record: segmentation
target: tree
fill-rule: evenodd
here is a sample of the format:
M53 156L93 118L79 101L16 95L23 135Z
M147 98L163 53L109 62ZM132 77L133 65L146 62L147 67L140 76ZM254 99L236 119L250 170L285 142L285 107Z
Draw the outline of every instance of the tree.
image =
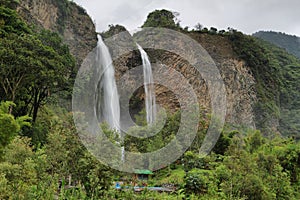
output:
M261 134L260 131L256 131L253 133L249 134L249 137L248 135L249 140L247 141L249 148L248 146L250 153L252 153L258 149L264 142L264 139Z
M33 123L36 121L38 110L46 101L49 96L60 91L70 90L73 81L71 81L72 71L75 65L74 59L71 55L67 46L63 44L62 40L57 34L45 30L35 33L23 22L20 19L15 12L8 9L4 9L4 14L0 15L0 19L5 23L0 28L1 37L0 40L0 85L5 94L2 99L12 101L23 107L14 113L21 115L28 113L32 116Z
M211 27L209 31L210 33L215 34L217 33L217 28L213 27Z
M24 116L16 118L13 115L9 114L9 108L15 105L11 102L0 102L0 151L11 142L11 141L20 131L23 126L30 126L29 122L26 121L30 119L28 116ZM1 156L1 151L0 154Z
M19 16L18 16L17 12L11 9L1 6L0 7L0 34L1 38L9 35L12 33L21 34L25 33L28 34L32 33L32 30L28 27L26 23L25 24ZM6 1L8 2L12 0L9 0L1 0L0 3L0 5L4 5Z
M207 29L206 27L202 29L203 34L204 33L208 33L208 27Z
M107 27L109 27L109 30L105 32L102 32L101 35L103 38L108 38L120 33L127 31L125 27L121 25L117 24L115 25L111 24Z
M71 55L67 46L63 44L61 39L58 34L43 30L38 36L38 38L41 42L35 52L38 59L40 59L39 68L34 81L32 82L31 86L28 91L32 99L31 103L32 107L32 116L34 123L37 117L38 110L45 102L50 95L61 91L65 91L70 90L73 82L71 79L72 71L75 65L74 59Z
M230 142L230 137L228 137L223 131L220 135L220 136L218 140L213 149L214 152L218 154L224 155L226 151L229 146L231 141Z
M23 37L19 37L19 35L28 35L32 34L30 29L18 16L16 12L8 8L0 7L0 20L1 24L0 29L0 44L1 42L0 51L0 85L3 92L6 96L0 96L1 100L9 100L14 102L19 89L22 87L22 84L26 78L24 74L26 71L32 71L32 69L28 68L28 61L32 58L29 53L27 49L22 48L22 46L26 46L25 40L23 40ZM22 69L20 66L17 70L14 66L16 65L23 66ZM10 109L10 114L12 111Z
M53 199L53 196L56 191L57 187L57 182L55 176L50 176L47 172L50 166L47 162L46 157L42 149L34 151L29 138L23 137L16 137L4 150L5 153L3 157L3 160L0 164L0 181L4 186L0 186L0 190L2 189L0 196L1 199Z
M47 156L47 162L52 166L50 171L49 171L52 176L57 175L62 182L66 182L67 186L78 184L78 187L82 187L79 183L83 184L88 196L90 197L99 198L105 193L111 185L112 178L111 169L107 167L102 164L92 155L85 148L82 144L77 133L75 126L73 123L73 119L71 115L66 115L68 116L64 116L64 121L55 119L56 122L48 136L48 142L45 146L45 152Z
M48 96L61 90L65 90L68 85L68 78L71 74L72 67L75 65L66 47L62 45L57 46L57 41L52 41L58 38L52 37L48 37L42 41L54 46L45 46L37 37L30 35L24 35L20 37L13 35L10 37L1 39L0 56L0 82L5 94L6 100L16 102L18 98L24 101L26 107L31 106L30 112L34 122L36 119L38 110Z
M197 169L195 168L188 172L185 178L185 190L189 193L202 194L202 195L206 193L214 193L216 189L216 183L215 178L213 174L213 171L209 170Z
M142 24L142 28L147 27L162 27L166 28L175 29L180 28L179 23L180 22L175 20L177 20L176 16L180 15L179 14L175 12L168 11L168 10L163 9L161 10L156 10L152 12L148 15L147 19L143 25Z
M201 31L203 27L203 25L199 23L198 22L195 26L195 28L197 31Z

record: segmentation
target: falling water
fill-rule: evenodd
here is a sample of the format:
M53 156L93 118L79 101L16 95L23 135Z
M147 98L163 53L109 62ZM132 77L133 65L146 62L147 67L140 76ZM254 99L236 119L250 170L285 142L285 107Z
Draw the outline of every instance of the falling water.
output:
M139 50L141 54L143 66L144 82L145 95L146 115L147 122L148 124L152 124L155 120L156 114L156 105L155 94L153 78L151 64L150 62L147 54L139 44L137 44Z
M100 81L100 85L98 97L98 102L100 98L101 98L103 102L99 102L99 106L98 111L100 116L102 115L103 120L109 124L110 128L115 130L119 133L119 138L122 140L120 128L120 110L119 97L116 84L114 69L112 62L111 56L107 47L103 41L100 35L98 35L97 54L97 58L96 60L101 72L102 72L102 76ZM121 147L121 161L124 162L125 160L125 152L124 147Z
M97 54L97 65L100 67L102 74L100 86L103 92L102 97L103 102L101 106L101 110L103 119L108 123L111 129L115 129L116 131L120 132L120 112L119 97L116 85L114 70L114 65L113 67L111 56L107 47L103 41L100 35L98 35Z

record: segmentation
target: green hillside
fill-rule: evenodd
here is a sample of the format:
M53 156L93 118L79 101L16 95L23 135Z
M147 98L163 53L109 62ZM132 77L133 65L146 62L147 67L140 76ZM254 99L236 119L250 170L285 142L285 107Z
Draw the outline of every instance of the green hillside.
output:
M294 35L289 35L284 33L271 31L259 31L252 35L259 38L260 38L273 44L282 48L286 49L289 53L294 55L300 59L300 37L298 37Z
M284 135L297 135L299 132L300 123L299 122L299 96L300 60L292 55L288 54L285 50L262 40L249 36L244 35L238 32L233 33L230 37L233 42L233 45L238 55L248 63L257 81L256 87L259 100L258 104L256 106L256 114L258 127L262 129L268 128L268 124L263 123L269 121L266 119L277 117L280 119L280 124L279 128L281 133Z

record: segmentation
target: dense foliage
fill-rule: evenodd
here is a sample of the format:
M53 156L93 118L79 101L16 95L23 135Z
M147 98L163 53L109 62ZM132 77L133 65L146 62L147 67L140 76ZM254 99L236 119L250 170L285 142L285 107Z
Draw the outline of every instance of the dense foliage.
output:
M8 199L8 197L19 199L52 199L56 196L60 199L145 199L151 198L156 199L264 199L299 199L300 179L300 144L291 139L285 139L278 137L271 139L264 138L259 131L249 131L246 136L236 131L223 131L220 139L210 155L205 157L200 157L196 149L188 151L174 163L155 172L147 182L149 186L161 186L168 185L177 188L173 193L169 194L153 192L145 190L141 193L134 193L130 182L136 181L133 175L113 171L100 163L82 146L77 135L76 130L69 115L61 113L59 117L53 114L44 115L51 124L47 138L47 144L42 147L32 146L30 138L17 136L4 147L0 164L1 199ZM151 151L160 144L136 143L141 150ZM122 191L114 189L113 180L121 180L125 181ZM174 116L168 123L178 123L178 119ZM114 133L106 130L107 136ZM166 138L162 137L160 142L166 141ZM136 184L142 185L141 181ZM12 124L14 119L10 118ZM173 127L169 126L167 131Z

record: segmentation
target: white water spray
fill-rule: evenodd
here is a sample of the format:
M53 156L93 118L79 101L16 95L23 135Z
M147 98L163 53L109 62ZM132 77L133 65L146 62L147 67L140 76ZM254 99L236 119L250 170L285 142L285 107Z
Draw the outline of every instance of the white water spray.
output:
M137 46L141 54L143 66L144 81L145 97L146 115L147 123L150 124L154 123L155 122L156 114L156 104L155 91L153 79L151 64L150 62L147 54L142 47L138 44L137 45Z
M103 91L102 97L103 101L101 106L103 119L108 123L111 129L115 129L116 131L120 132L120 112L119 97L117 89L114 70L114 65L113 67L111 56L107 47L103 41L100 35L98 35L97 54L97 63L96 63L100 68L102 73L102 77L101 81L100 86Z

